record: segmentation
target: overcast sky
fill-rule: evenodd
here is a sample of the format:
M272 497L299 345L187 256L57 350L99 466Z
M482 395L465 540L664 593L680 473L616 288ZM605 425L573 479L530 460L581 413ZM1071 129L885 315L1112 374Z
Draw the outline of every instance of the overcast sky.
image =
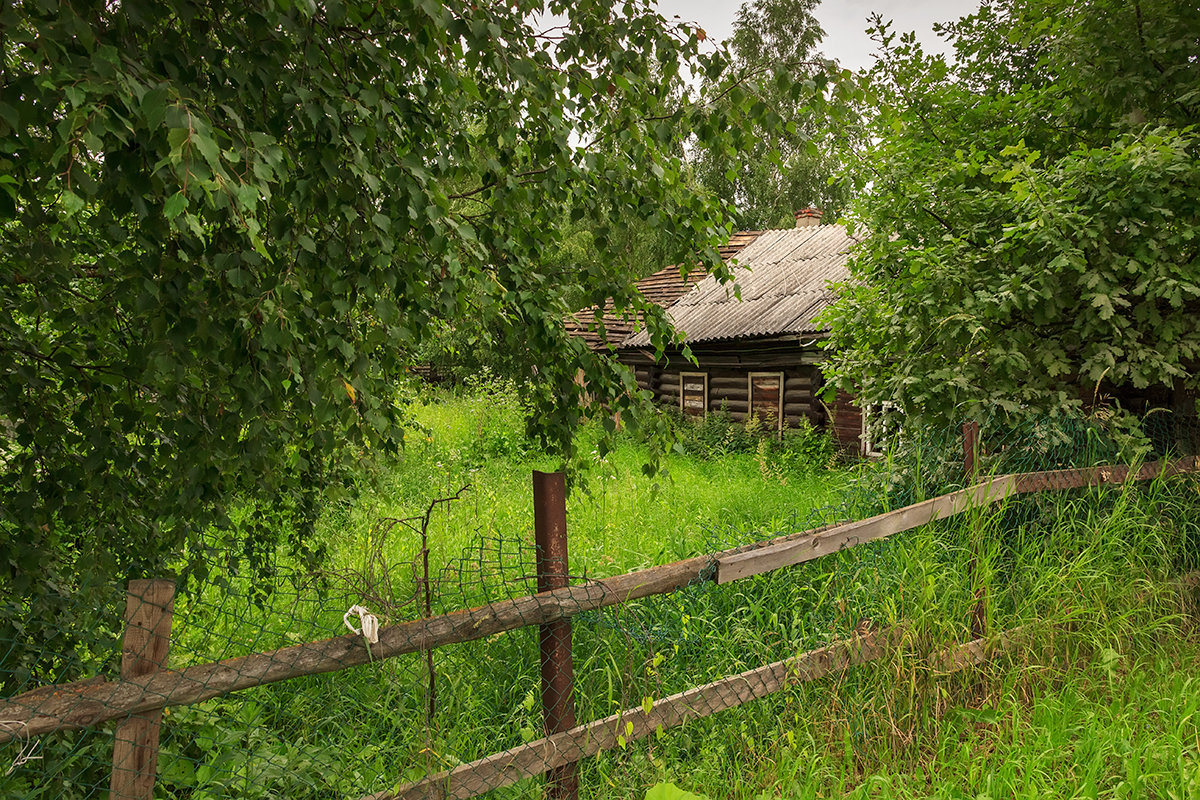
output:
M977 0L824 0L815 13L827 35L820 47L826 56L838 60L844 68L859 69L871 65L874 46L865 32L868 16L876 11L895 22L893 29L898 32L914 31L927 52L949 52L944 42L932 32L932 23L952 20L974 11L978 6ZM678 15L686 21L697 22L714 42L726 39L732 34L732 21L742 0L659 0L660 13L669 18Z

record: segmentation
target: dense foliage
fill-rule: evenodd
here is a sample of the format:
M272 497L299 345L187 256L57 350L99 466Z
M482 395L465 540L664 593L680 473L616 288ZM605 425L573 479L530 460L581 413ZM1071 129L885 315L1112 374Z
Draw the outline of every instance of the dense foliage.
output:
M305 522L348 463L356 468L403 445L404 413L395 386L421 344L453 324L487 329L499 345L526 357L535 431L558 453L570 453L573 430L588 407L620 409L626 423L664 431L628 374L564 332L565 296L642 308L625 274L600 259L568 275L545 260L561 242L563 220L591 220L596 250L617 249L630 225L654 225L670 260L724 270L714 247L727 232L725 205L684 185L681 150L688 139L735 151L764 115L728 72L723 51L701 53L702 31L668 24L648 2L455 3L139 1L115 3L0 3L0 575L8 596L0 620L26 616L53 627L54 611L20 606L16 598L51 598L95 576L112 581L148 569L207 525L225 525L231 498L252 499L259 510L241 541L251 554L269 551L287 529L303 550ZM670 335L661 311L641 308L659 344ZM707 76L703 89L678 82L682 74Z
M869 79L877 103L872 126L879 145L862 159L866 184L853 216L863 244L853 263L855 282L843 288L842 299L829 315L831 364L841 386L918 422L937 424L999 415L1028 416L1091 404L1105 395L1161 387L1160 396L1184 398L1200 381L1200 138L1193 126L1200 116L1200 17L1188 3L1169 0L996 0L942 31L956 45L953 63L925 55L911 37L896 38L883 23L874 29L884 51Z

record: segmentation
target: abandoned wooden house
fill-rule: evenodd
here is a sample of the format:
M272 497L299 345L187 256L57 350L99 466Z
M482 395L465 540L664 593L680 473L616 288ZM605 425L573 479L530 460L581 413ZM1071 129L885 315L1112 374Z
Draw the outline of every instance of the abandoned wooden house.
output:
M643 293L663 305L696 361L692 363L677 346L656 358L646 333L629 321L626 329L605 324L618 359L634 369L640 387L652 392L657 401L695 416L726 410L736 422L755 414L766 428L781 431L805 420L819 428L830 427L842 448L862 450L864 443L861 414L848 395L841 394L828 406L817 397L824 384L818 365L822 357L821 342L826 333L816 318L834 299L829 283L849 279L846 263L853 240L841 225L821 225L819 211L798 212L796 228L741 233L732 240L727 259L732 259L740 300L732 284L722 284L710 275L684 287L677 268L668 268L647 279L651 288L673 274L677 293L668 303ZM607 346L596 337L594 347ZM618 345L614 331L623 336Z

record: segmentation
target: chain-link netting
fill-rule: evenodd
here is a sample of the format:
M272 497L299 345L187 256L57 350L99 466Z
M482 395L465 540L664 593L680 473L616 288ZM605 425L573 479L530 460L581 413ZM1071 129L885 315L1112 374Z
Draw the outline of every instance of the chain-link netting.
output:
M481 522L487 510L475 505L476 528L442 547L439 514L447 505L470 502L470 489L448 493L406 519L378 519L339 563L301 569L282 556L267 569L238 570L234 562L178 563L179 579L90 587L57 586L53 619L26 618L22 598L6 599L10 628L0 649L0 796L40 798L357 798L415 788L411 796L467 796L498 787L500 796L539 797L547 790L546 770L558 768L551 794L562 794L577 779L585 796L627 796L668 763L688 764L725 737L748 753L767 752L800 710L786 687L803 678L838 672L844 685L867 680L853 665L928 637L946 644L1049 611L1040 558L1070 567L1092 539L1110 537L1146 575L1164 577L1194 566L1197 494L1193 478L1030 494L1010 498L907 533L729 584L714 583L717 553L889 511L968 486L983 476L1153 461L1163 464L1196 454L1198 433L1192 421L1161 412L1134 429L1109 420L1062 418L1017 425L981 419L976 440L965 429L904 435L879 459L852 469L841 502L762 531L711 520L699 557L631 579L611 575L601 561L571 560L569 586L543 603L525 599L537 590L538 559L530 529L497 534ZM564 683L559 664L544 671L544 623L570 618L572 684ZM868 705L843 709L847 747L865 746L875 730ZM581 727L569 735L547 730L546 705L560 715L551 728ZM569 703L553 691L571 684ZM743 710L708 718L712 712L737 706ZM919 636L902 625L921 620ZM579 760L577 776L563 765Z

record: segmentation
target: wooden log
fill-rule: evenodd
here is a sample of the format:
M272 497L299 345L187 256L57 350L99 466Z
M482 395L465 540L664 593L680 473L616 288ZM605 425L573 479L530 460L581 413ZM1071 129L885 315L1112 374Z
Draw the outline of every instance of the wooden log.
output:
M569 558L566 519L566 477L564 472L546 473L533 471L534 500L534 518L538 591L543 592L569 587ZM572 729L576 726L573 692L572 623L569 618L550 622L540 627L540 664L543 714L546 733L551 735ZM577 800L579 793L578 766L576 762L566 762L547 771L548 797L552 800Z
M1002 476L976 486L863 520L849 523L802 539L772 545L755 551L718 558L716 583L720 584L812 560L867 542L889 537L897 533L923 526L935 520L949 517L985 503L1000 499L1014 493L1015 476Z
M790 380L788 386L784 393L784 403L806 403L811 404L815 401L812 391L808 389L792 389Z
M134 580L129 582L125 614L125 629L122 646L121 678L128 679L153 674L167 666L176 584L170 580ZM131 716L119 724L115 732L109 797L113 800L153 800L157 767L162 710L158 708Z
M438 800L463 800L566 764L676 726L765 697L793 685L812 681L879 658L902 644L904 629L900 627L869 633L672 695L653 703L648 711L642 707L629 709L591 723L468 763L396 789L370 795L362 800L416 800L429 797Z
M813 404L809 402L799 403L788 402L784 404L784 415L806 415L811 414L814 408Z

